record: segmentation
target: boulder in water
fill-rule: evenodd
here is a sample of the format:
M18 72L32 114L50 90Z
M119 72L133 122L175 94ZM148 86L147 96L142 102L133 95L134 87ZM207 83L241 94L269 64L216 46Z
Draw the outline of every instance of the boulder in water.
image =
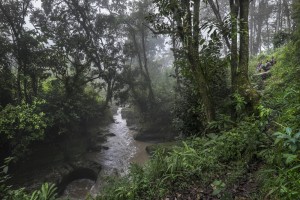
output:
M110 133L106 134L106 136L110 137L117 136L113 133Z
M102 146L102 149L107 150L110 148L106 146Z

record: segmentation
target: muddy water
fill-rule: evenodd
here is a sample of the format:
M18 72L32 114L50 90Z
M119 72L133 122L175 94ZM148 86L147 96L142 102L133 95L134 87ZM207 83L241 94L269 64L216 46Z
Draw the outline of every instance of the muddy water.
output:
M107 128L106 134L115 135L107 138L107 142L103 144L103 150L99 152L93 152L88 156L92 156L94 160L100 163L102 167L101 174L104 175L123 175L127 174L129 169L130 163L144 164L146 160L149 160L148 155L145 149L150 143L136 141L132 138L136 131L129 130L126 124L126 120L122 118L121 111L122 108L118 108L117 112L114 116L114 123L110 124ZM63 198L76 199L84 199L91 190L93 194L97 193L102 184L100 175L98 179L96 184L89 180L84 179L75 181L68 185L64 193Z

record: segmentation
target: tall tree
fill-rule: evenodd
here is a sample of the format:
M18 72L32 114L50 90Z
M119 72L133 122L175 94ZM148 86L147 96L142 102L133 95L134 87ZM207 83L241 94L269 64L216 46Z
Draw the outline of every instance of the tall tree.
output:
M232 25L232 29L231 60L232 84L233 92L241 95L245 99L247 111L251 113L255 111L259 102L259 95L255 89L253 89L249 81L248 73L249 55L249 30L248 26L249 6L249 0L230 0L231 13ZM240 33L239 53L238 54L237 42L238 44L237 38L237 33ZM240 21L239 31L237 25L237 21Z
M258 12L256 15L255 19L256 23L254 24L258 25L253 27L257 30L256 35L256 39L253 45L253 54L256 55L259 51L260 53L262 42L262 33L263 23L268 16L267 14L266 16L268 2L264 0L263 0L259 2L258 8ZM254 35L251 36L254 37Z
M283 1L283 13L284 13L286 18L286 22L288 33L291 33L291 11L290 7L289 3L290 5L290 0L285 0L287 1Z
M145 13L149 13L151 4L148 0L144 2L138 2L133 5L133 11L129 17L126 21L126 24L128 32L128 38L127 42L130 42L133 49L134 54L131 55L131 59L134 58L138 67L142 80L141 84L146 86L144 89L148 92L147 96L149 105L151 107L155 100L155 98L152 86L152 82L149 71L149 67L150 61L149 63L150 51L151 51L149 41L150 34L149 29L144 25L148 23L145 18L146 17Z
M202 103L203 103L204 111L207 121L208 122L215 120L216 114L216 110L210 87L206 75L206 71L205 66L201 65L200 52L200 48L203 44L203 41L200 36L201 35L200 14L200 0L189 0L185 1L169 0L165 0L163 1L154 1L158 8L160 13L155 26L158 32L165 33L175 34L179 39L189 67L188 70L191 75L192 80L195 84L197 88L197 92L200 94ZM165 18L169 19L176 25L172 26L164 21ZM175 30L171 28L175 26Z
M103 84L99 84L106 89L106 104L108 104L113 95L113 90L118 72L124 62L122 51L122 40L118 38L122 35L118 17L111 13L116 9L121 12L119 5L115 6L107 2L91 2L84 0L65 0L61 1L43 0L43 10L38 9L33 13L32 22L35 26L47 39L53 43L50 47L52 54L53 61L60 61L60 63L52 64L52 69L58 77L66 85L66 92L72 94L74 90L82 88L82 86L94 80L98 79ZM109 14L98 12L99 8L106 9Z
M37 32L28 29L25 25L26 19L31 11L32 7L32 0L27 0L12 2L14 1L6 1L0 0L0 28L2 33L2 37L6 38L11 48L11 59L7 59L16 69L16 80L17 98L18 102L25 100L26 102L30 102L33 96L36 96L38 91L38 74L42 66L42 62L39 62L39 55L43 50L42 39L39 37Z

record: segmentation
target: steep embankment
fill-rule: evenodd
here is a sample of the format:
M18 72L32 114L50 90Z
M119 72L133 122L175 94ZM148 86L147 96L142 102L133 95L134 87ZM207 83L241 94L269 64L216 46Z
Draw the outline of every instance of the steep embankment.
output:
M113 182L98 199L218 199L297 199L300 195L300 176L299 169L300 133L296 133L299 129L300 110L299 79L300 71L298 59L294 56L295 47L291 44L268 55L261 55L253 59L251 66L252 74L254 74L256 64L260 60L266 60L274 56L278 62L270 70L271 77L261 80L259 75L252 79L254 87L259 88L262 95L261 105L259 107L259 117L246 117L236 122L231 121L229 116L223 116L222 120L217 121L214 125L222 127L222 131L218 133L210 133L205 137L191 138L170 150L158 149L149 163L143 168L136 166L132 167L129 176Z
M262 104L267 112L261 113L267 116L267 124L265 132L269 137L270 142L266 142L262 150L258 153L264 163L264 168L259 171L260 176L262 197L268 197L271 199L298 199L300 195L300 186L299 182L300 178L299 167L300 135L299 131L300 127L299 121L300 117L300 61L296 54L298 50L293 44L289 44L275 51L272 55L276 58L277 62L273 69L271 70L272 76L265 81L262 99Z

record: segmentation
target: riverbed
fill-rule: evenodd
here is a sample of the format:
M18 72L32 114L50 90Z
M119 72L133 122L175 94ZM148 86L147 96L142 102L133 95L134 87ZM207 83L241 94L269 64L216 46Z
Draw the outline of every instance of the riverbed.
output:
M133 135L137 133L133 130L129 129L126 123L126 119L123 119L121 114L122 108L118 108L117 113L113 116L114 122L110 124L104 129L106 133L107 137L107 141L102 144L103 148L100 152L90 152L87 156L96 161L102 166L100 175L98 177L96 183L92 181L87 179L83 179L74 181L68 185L63 194L62 199L68 198L69 199L78 199L76 200L85 199L90 192L93 196L97 194L101 188L103 184L102 179L105 176L109 176L113 175L122 176L128 173L131 162L142 165L149 159L149 157L145 149L147 145L150 145L151 143L137 141L133 139Z

